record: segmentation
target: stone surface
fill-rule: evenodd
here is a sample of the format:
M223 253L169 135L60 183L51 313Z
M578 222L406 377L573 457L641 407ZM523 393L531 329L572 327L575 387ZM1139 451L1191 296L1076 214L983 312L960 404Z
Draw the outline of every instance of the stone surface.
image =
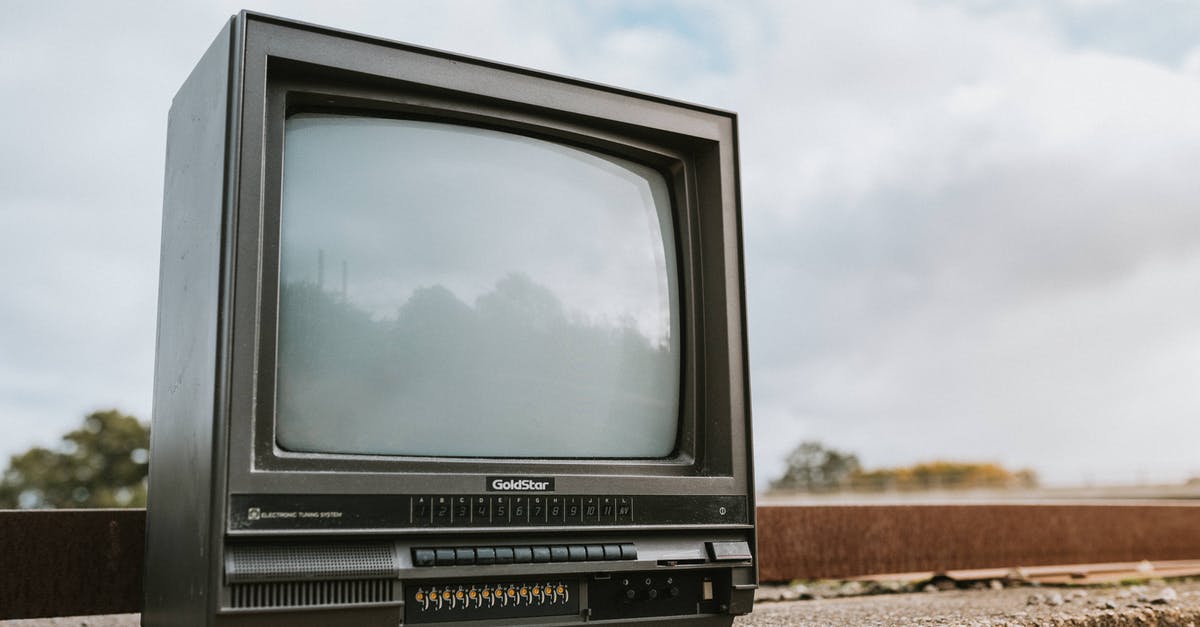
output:
M929 594L918 593L886 594L807 601L757 603L753 614L737 619L736 627L780 627L784 626L825 627L890 627L898 625L923 626L997 627L1001 626L1112 627L1156 626L1161 627L1200 627L1200 582L1172 582L1170 586L1160 583L1147 586L1121 587L1094 587L1086 589L1021 587L996 590L958 590ZM1155 604L1155 600L1174 596L1169 602ZM1046 602L1056 597L1060 600L1058 606Z

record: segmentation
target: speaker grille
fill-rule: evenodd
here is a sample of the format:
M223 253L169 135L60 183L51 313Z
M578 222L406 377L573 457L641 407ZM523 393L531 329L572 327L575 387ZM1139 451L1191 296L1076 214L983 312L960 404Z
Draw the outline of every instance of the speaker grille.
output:
M394 600L394 590L393 581L386 579L361 579L357 580L281 582L240 584L230 586L231 607L242 609L300 607L386 603Z
M390 543L366 544L286 545L227 546L226 579L228 583L260 582L293 580L356 579L397 577L398 571L394 558L393 547Z

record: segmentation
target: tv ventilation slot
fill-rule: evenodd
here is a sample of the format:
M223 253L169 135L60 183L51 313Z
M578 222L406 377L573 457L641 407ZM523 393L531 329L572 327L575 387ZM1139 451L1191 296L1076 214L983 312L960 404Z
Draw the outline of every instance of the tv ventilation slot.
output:
M277 582L240 584L230 586L230 602L232 608L242 609L331 606L387 603L394 601L394 581L387 579L362 579L358 580Z
M308 580L392 578L399 576L392 543L348 543L303 545L281 544L255 545L234 545L227 548L225 570L226 582L230 584L260 582Z

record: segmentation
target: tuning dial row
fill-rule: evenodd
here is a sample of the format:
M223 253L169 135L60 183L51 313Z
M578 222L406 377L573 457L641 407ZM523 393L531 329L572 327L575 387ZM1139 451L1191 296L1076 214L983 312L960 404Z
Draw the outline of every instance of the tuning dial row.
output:
M459 584L435 585L418 588L414 596L417 608L423 611L435 611L519 607L523 606L540 607L569 603L571 598L571 587L560 581L518 582L494 584Z

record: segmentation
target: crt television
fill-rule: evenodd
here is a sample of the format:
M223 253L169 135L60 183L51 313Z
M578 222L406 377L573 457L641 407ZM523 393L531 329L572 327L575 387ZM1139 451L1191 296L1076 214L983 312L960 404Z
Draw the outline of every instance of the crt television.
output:
M169 114L148 517L144 622L148 625L577 625L581 624L726 625L752 608L756 561L736 124L733 113L496 63L244 12L230 20L179 90Z

